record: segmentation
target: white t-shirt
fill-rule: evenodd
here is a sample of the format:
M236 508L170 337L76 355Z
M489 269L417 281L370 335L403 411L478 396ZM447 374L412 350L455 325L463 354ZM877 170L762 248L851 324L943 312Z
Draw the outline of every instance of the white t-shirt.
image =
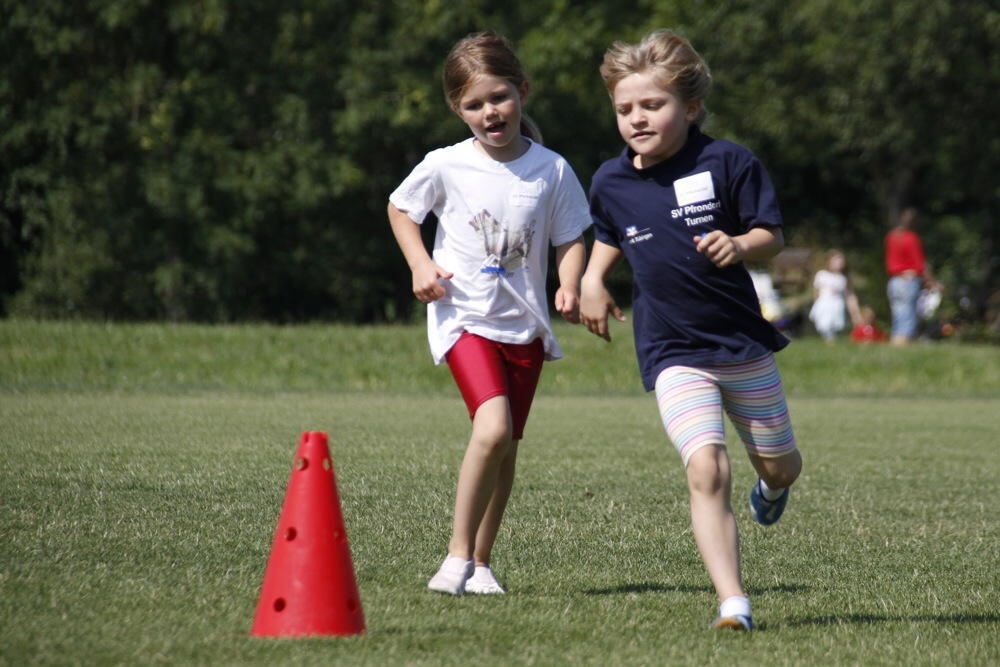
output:
M567 162L558 154L534 142L522 156L510 162L495 162L476 148L473 138L429 153L389 197L392 204L420 224L431 211L439 218L432 259L455 276L443 282L447 295L428 304L428 334L433 361L439 364L464 330L498 342L524 344L542 336L547 360L563 356L551 328L545 285L549 245L558 246L575 240L591 223L589 207L581 185Z

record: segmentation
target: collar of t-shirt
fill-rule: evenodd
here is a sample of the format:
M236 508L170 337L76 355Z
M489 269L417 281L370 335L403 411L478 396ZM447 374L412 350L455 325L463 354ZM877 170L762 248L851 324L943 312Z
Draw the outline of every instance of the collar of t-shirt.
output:
M688 135L684 144L678 152L668 158L649 167L645 168L636 167L634 161L636 154L632 148L626 144L621 155L621 159L630 170L643 175L655 173L684 158L690 152L694 150L706 140L711 141L710 137L702 133L698 125L690 125Z

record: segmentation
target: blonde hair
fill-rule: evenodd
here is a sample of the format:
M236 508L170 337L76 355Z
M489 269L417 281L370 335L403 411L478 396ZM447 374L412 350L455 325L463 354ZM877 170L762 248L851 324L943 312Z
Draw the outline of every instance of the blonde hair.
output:
M699 125L703 123L708 113L704 101L711 89L712 79L708 65L687 39L669 30L664 29L649 33L637 44L615 41L606 52L599 70L608 92L612 95L619 82L629 75L650 72L661 87L671 89L685 102L701 101L701 109L693 122Z
M468 86L479 76L487 75L505 79L519 90L529 81L509 39L490 31L471 34L456 43L451 50L445 60L442 78L445 97L448 104L452 109L457 109L461 98ZM542 143L542 135L536 123L522 111L520 132L537 143Z

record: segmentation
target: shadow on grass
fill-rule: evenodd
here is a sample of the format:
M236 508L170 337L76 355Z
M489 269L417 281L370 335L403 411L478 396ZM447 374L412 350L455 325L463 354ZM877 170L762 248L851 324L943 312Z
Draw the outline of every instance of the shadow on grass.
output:
M1000 614L993 614L963 614L941 615L915 615L911 616L899 615L855 614L818 616L792 620L787 624L793 627L809 626L846 625L873 625L883 623L910 622L943 623L976 624L1000 624Z
M709 586L671 585L647 582L624 584L612 587L595 589L585 589L583 593L589 595L610 595L636 593L674 592L689 593L713 593L714 589ZM808 587L800 585L787 585L782 585L763 587L751 587L749 591L752 596L765 593L793 593L805 591Z
M622 584L618 586L594 589L586 589L582 592L587 595L609 595L637 593L674 592L690 593L713 592L712 588L708 586L670 585L644 582L640 583Z

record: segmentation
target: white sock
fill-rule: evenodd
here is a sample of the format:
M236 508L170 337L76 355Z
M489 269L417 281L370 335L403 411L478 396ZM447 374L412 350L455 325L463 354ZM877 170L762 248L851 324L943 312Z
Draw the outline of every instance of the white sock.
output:
M473 574L471 578L467 580L465 588L467 593L478 594L504 594L505 591L496 579L492 570L489 566L476 566Z
M473 571L473 561L458 557L449 555L440 566L438 570L428 583L428 588L432 590L453 595L461 595L464 591L466 583Z
M458 556L453 556L449 553L442 565L447 565L449 570L460 571L466 570L472 561Z
M759 484L762 495L767 501L773 501L779 498L784 491L784 488L776 489L770 489L763 479L759 479Z
M742 616L751 617L751 607L749 599L744 596L732 596L721 602L719 616L721 617Z

